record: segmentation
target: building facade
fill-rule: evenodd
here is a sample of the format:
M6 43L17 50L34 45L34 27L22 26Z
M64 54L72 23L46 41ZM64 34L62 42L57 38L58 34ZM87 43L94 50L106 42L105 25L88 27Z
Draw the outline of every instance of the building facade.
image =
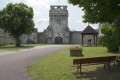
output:
M53 44L82 44L82 42L85 44L83 45L87 45L89 42L90 40L91 45L94 44L95 40L94 36L90 34L89 36L89 34L84 36L84 40L82 41L82 37L81 33L84 31L70 31L68 25L68 18L69 14L68 13L67 6L57 5L52 5L51 7L50 5L49 18L49 25L46 30L43 30L45 31L39 33L38 36L39 36L38 39L38 43L42 43ZM91 28L93 32L98 32L96 31L91 27L89 26L86 27L90 27L90 30ZM88 29L87 31L89 31Z
M21 40L22 44L36 43L43 44L79 44L90 45L88 44L93 45L97 43L95 42L97 39L98 33L96 37L95 37L93 33L97 33L92 27L88 26L87 26L85 30L81 31L70 31L68 25L68 20L69 14L67 8L67 6L63 5L52 5L50 6L49 15L49 24L47 28L42 32L38 32L36 28L35 28L33 33L28 35L25 34L21 36ZM13 39L9 34L10 33L5 33L4 30L0 29L0 44L7 43L15 43L14 37ZM85 31L87 35L81 34Z
M65 44L69 43L69 35L68 20L68 13L67 6L61 6L57 5L59 6L50 6L49 17L49 25L46 30L46 37L47 43L51 44L56 43L56 44L60 44L64 43Z

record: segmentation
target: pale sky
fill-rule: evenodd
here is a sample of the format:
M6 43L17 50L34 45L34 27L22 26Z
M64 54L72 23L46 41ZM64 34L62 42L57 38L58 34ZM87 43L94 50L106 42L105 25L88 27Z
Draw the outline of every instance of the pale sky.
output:
M82 9L76 6L70 5L72 4L67 3L67 0L0 0L0 9L1 9L7 5L7 4L11 2L13 3L17 3L22 2L26 4L27 5L32 7L34 12L34 18L35 28L37 28L39 32L41 32L45 29L46 29L49 24L49 15L50 5L67 5L68 7L69 14L68 23L68 28L69 26L70 30L75 31L81 31L85 29L85 27L89 24L86 24L82 22L83 18L82 17L84 14L85 13L81 10ZM90 23L90 26L94 28L95 29L99 28L98 27L98 24L91 25Z

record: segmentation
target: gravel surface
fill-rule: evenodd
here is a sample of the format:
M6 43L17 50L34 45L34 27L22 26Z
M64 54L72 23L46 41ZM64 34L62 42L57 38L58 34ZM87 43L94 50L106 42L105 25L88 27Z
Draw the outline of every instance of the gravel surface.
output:
M25 67L30 65L36 61L41 59L42 57L46 56L51 53L58 51L71 46L72 45L51 45L49 46L40 46L29 49L26 49L17 51L0 53L0 80L30 80L30 78L28 78L25 70Z

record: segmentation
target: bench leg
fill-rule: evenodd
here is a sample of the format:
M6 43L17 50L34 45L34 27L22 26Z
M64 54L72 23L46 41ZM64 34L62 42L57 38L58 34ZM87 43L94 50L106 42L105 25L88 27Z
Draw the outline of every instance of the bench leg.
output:
M77 73L79 70L79 66L77 66Z
M104 65L104 70L105 68L105 63Z
M80 73L82 76L82 67L80 63Z

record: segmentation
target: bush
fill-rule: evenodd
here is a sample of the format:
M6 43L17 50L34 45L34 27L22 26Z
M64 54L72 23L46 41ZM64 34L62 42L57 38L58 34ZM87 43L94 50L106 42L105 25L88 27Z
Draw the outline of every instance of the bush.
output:
M101 32L105 35L98 38L98 45L100 45L107 48L109 52L118 52L119 50L119 43L117 37L118 39L118 37L114 35L119 35L114 33L116 32L116 28L113 26L111 27L106 24L101 28Z

